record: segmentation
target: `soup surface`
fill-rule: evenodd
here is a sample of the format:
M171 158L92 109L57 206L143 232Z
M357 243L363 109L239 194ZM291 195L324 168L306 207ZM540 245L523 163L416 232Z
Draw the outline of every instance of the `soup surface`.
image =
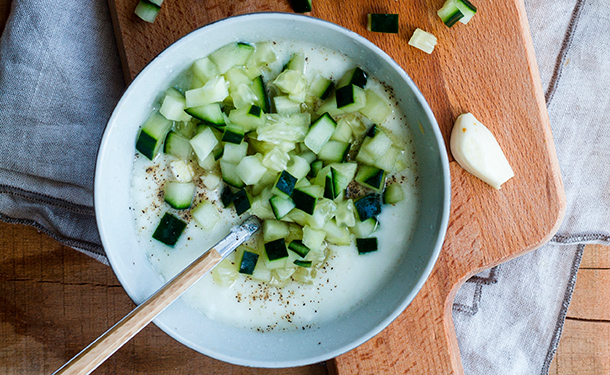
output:
M289 277L281 282L265 281L235 272L228 277L223 277L222 268L204 277L182 297L208 317L226 324L262 331L308 329L321 322L331 320L355 308L380 288L395 270L395 266L408 249L419 211L417 178L418 174L416 158L412 150L410 130L392 95L392 90L374 78L374 72L370 72L366 88L375 92L390 104L391 112L380 126L394 138L400 140L402 151L399 156L405 165L401 170L387 174L386 184L394 183L400 186L405 199L393 204L384 204L381 214L377 215L378 225L372 236L378 240L378 250L359 255L353 233L349 245L337 245L325 241L322 260L306 283L296 281ZM206 199L213 204L220 217L213 230L203 230L192 218L189 210L176 210L164 202L164 185L173 178L171 164L175 157L161 153L152 161L136 152L133 167L131 198L134 224L141 247L154 267L167 281L227 234L232 226L242 222L250 212L238 216L233 208L224 208L220 198L223 184L214 189L207 189L199 178L207 173L198 167L196 159L191 161L195 168L195 181L197 185L193 206ZM272 44L278 58L263 72L264 82L272 82L280 73L288 60L297 52L305 56L306 67L304 75L310 83L318 74L336 81L356 66L350 59L337 52L313 45L296 44L288 41L274 41ZM167 211L187 221L187 227L172 248L152 238L160 219ZM186 90L192 82L191 72L184 72L175 82L177 89ZM238 268L241 253L235 251L223 263L224 267ZM262 236L258 235L246 244L254 249L261 248ZM374 124L362 115L361 121L369 128Z

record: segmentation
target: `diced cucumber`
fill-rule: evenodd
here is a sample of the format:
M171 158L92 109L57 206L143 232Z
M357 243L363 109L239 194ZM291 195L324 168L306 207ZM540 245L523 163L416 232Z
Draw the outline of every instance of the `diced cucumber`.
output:
M220 161L220 165L223 181L229 185L237 188L241 188L245 186L244 182L240 178L236 171L237 164L232 163L225 161L221 159Z
M283 238L280 238L273 241L265 243L264 245L267 256L270 261L286 258L288 257L288 254L285 243Z
M205 83L212 78L220 74L217 67L214 62L209 59L209 57L205 57L197 60L194 62L191 68L193 75L203 83Z
M345 246L350 244L351 240L350 237L350 233L347 227L341 227L336 224L335 220L330 220L324 225L323 229L327 234L326 239L329 243L341 246Z
M260 68L263 68L277 60L277 54L273 47L271 43L267 42L263 43L257 43L255 47L255 51L249 60L247 64L247 71L254 73L253 77L260 75Z
M305 260L295 259L293 263L298 266L301 267L311 267L312 265L312 261L308 260Z
M236 144L239 144L244 140L245 132L242 126L235 124L228 124L224 129L221 140L224 142L228 142Z
M311 228L311 227L307 225L303 227L303 237L302 242L306 247L310 249L311 252L320 252L323 243L326 236L326 232L324 230Z
M197 132L197 121L192 120L188 122L175 122L172 130L188 139L191 139Z
M222 160L231 163L238 164L242 159L246 157L248 148L247 142L242 142L238 144L232 143L226 143L224 146L224 152L223 150Z
M222 191L221 194L221 202L223 203L223 207L226 208L230 207L230 206L233 202L233 193L229 187L225 186Z
M282 151L279 147L276 147L267 153L266 153L263 159L262 164L269 169L277 172L280 171L285 170L288 164L290 157L287 152Z
M354 226L350 227L351 232L358 238L365 238L370 236L374 232L375 232L378 226L378 222L376 218L372 217L368 219L363 221L356 220Z
M373 165L388 172L396 172L395 167L396 162L398 158L401 154L401 150L393 146L379 159L374 161Z
M332 173L330 170L329 173L326 175L324 189L324 198L330 199L333 200L339 195L339 192L335 190L335 185L333 184ZM336 171L333 168L332 171Z
M186 108L185 112L194 117L202 121L206 124L219 128L225 127L225 118L222 111L221 107L219 103L212 103L210 104L204 105L191 108Z
M398 23L399 19L398 14L368 14L367 19L367 29L372 32L389 33L398 33L399 28Z
M171 155L183 160L189 160L191 156L193 150L190 143L188 139L177 133L172 131L167 134L164 145L164 153Z
M370 138L370 141L364 141L360 149L366 152L375 160L381 159L389 150L393 144L390 138L382 131L378 131L373 138Z
M307 246L305 246L301 240L292 240L288 246L289 249L293 251L301 257L303 258L306 257L310 250Z
M300 73L294 70L288 69L279 74L273 82L274 85L282 92L288 94L289 98L294 101L300 103L304 102L306 97L307 81L305 77Z
M237 42L228 44L213 52L209 57L217 66L220 74L224 74L230 69L235 66L244 66L254 52L254 46L244 43Z
M253 104L257 101L257 96L253 91L250 85L242 83L238 85L238 86L235 90L230 93L230 98L233 102L233 106L236 108L240 108L245 106L249 106Z
M274 105L277 113L281 115L288 115L302 112L301 111L301 104L297 102L293 101L287 96L275 96L273 99Z
M313 193L309 187L303 188L295 188L292 193L291 197L294 203L296 208L302 211L311 215L314 211L317 201L320 196L321 195Z
M394 182L386 186L383 197L383 202L386 204L396 204L404 199L404 193L400 183Z
M199 160L203 160L207 158L210 154L216 145L219 143L211 128L207 127L189 141L193 149Z
M243 67L234 67L225 72L224 76L227 81L229 85L229 89L230 95L237 89L238 85L243 84L250 85L251 79L246 72Z
M298 180L300 180L307 176L310 170L310 165L307 160L297 155L291 155L290 160L287 166L286 171Z
M251 206L250 199L247 193L244 189L239 190L233 194L233 203L235 207L237 214L240 215L249 210Z
M154 22L159 12L161 7L157 5L150 1L144 0L140 0L134 11L135 14L141 19L147 22L152 23ZM306 0L294 0L297 1L308 1Z
M266 116L258 105L251 105L249 106L244 106L240 108L237 108L231 111L228 116L231 123L241 126L246 133L256 129L260 126L265 124L266 120Z
M322 198L318 200L313 213L307 218L307 222L311 227L319 229L324 227L325 224L334 217L336 212L337 206L335 202L326 198Z
M166 183L164 189L164 200L171 206L177 209L186 209L191 206L196 186L191 182L179 182L171 181Z
M250 275L252 275L254 272L259 256L258 254L252 251L244 250L240 263L239 273Z
M337 210L335 214L335 218L337 225L347 227L352 227L356 224L355 213L355 207L353 203L352 199L341 201L341 202L337 204Z
M473 5L467 0L447 0L444 4L442 8L438 10L438 14L447 27L451 27L458 21L462 22L463 24L467 24L474 15L476 14L477 8Z
M309 175L310 177L314 177L318 175L319 172L323 167L324 162L321 160L317 160L312 163L311 164L311 169Z
M273 211L275 217L279 220L285 217L295 206L295 205L291 198L274 195L269 201Z
M286 198L290 197L294 189L297 180L292 174L287 171L282 171L279 175L274 185L273 190L274 193Z
M216 76L207 81L203 87L185 91L186 107L191 108L213 103L221 102L229 96L228 85L223 76Z
M189 121L191 117L189 114L185 113L186 106L186 102L184 96L179 91L174 88L167 89L166 95L159 110L162 115L169 120L176 121Z
M325 113L312 124L304 140L305 145L312 151L317 154L319 153L326 143L327 143L334 132L336 127L336 123L329 113Z
M201 227L205 230L212 231L215 227L217 223L221 221L221 217L215 206L209 201L205 200L200 203L191 212L193 218L197 223Z
M354 205L358 214L360 221L364 221L370 218L376 218L381 212L381 196L378 194L370 194L360 198L354 202Z
M310 165L315 161L317 160L317 158L316 154L309 150L306 150L297 155L299 156L299 157L306 160Z
M172 126L172 122L168 120L157 112L153 112L148 118L141 127L136 143L136 149L150 160L153 160L159 153L161 146Z
M379 124L383 123L388 116L391 112L391 107L389 103L388 103L372 90L369 89L365 90L366 104L358 111L375 123Z
M331 140L329 140L320 151L317 156L321 160L329 162L340 162L344 161L350 148L350 144L346 142Z
M302 142L307 134L310 123L311 117L310 113L297 113L299 114L285 115L271 114L267 115L267 121L265 125L258 128L257 131L258 136L257 140L274 144L280 146L286 143L293 143ZM294 148L294 144L293 147L287 150Z
M302 13L311 12L312 8L312 1L310 0L290 0L293 10L297 13Z
M320 75L316 75L313 80L309 86L308 90L310 94L322 100L324 100L328 98L332 92L334 88L334 82L327 78Z
M173 247L186 227L187 223L183 221L175 216L169 213L165 213L157 227L154 232L152 236L155 239L169 246Z
M355 178L356 181L362 185L372 189L377 192L381 192L385 185L385 179L386 173L385 171L375 167L366 165L362 165L359 170Z
M201 179L203 184L206 188L210 190L214 190L219 186L221 181L222 181L221 177L218 174L214 173L208 173L203 176L201 176Z
M342 117L337 123L336 129L330 139L331 140L350 143L353 138L353 132L349 122L344 120Z
M262 233L263 235L263 240L266 242L270 242L279 239L285 239L289 234L289 227L287 223L277 220L265 220L263 223Z
M363 89L357 86L352 84L353 85L348 85L336 90L335 93L335 97L337 109L343 112L343 113L356 111L362 108L366 105L366 95Z
M359 254L364 254L376 251L378 250L378 246L377 239L376 237L373 237L369 238L356 238L356 246Z
M437 38L432 34L419 28L417 28L414 32L411 38L409 39L408 44L423 51L424 52L430 54L432 53L437 43Z
M301 74L305 74L305 67L306 69L305 61L305 57L303 53L301 52L297 52L292 55L290 59L286 64L283 69L284 70L293 70Z
M215 267L211 270L212 277L215 283L222 286L229 287L235 282L238 276L237 267L235 267L235 261L237 252L234 252L222 261Z
M350 85L352 84L362 88L366 87L368 77L367 73L363 71L360 67L357 67L352 69L345 73L339 82L337 86L338 88Z
M252 185L258 182L268 169L262 164L262 158L259 153L258 155L253 155L244 157L239 163L236 167L235 171L242 181L247 185Z
M250 88L252 92L256 98L254 104L258 105L262 110L262 111L266 113L270 112L270 103L269 98L264 80L262 75L259 76L253 79L250 84Z

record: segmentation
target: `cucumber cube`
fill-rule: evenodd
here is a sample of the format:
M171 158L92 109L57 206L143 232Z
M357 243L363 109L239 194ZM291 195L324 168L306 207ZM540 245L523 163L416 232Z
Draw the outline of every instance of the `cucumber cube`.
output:
M318 197L304 191L300 189L294 189L291 196L296 208L302 211L311 215L314 211L318 198Z
M382 191L385 185L386 172L381 169L371 166L366 165L362 165L356 176L355 180L362 185L370 188L378 192Z
M220 74L224 74L230 69L235 66L244 66L247 62L254 52L254 47L245 43L235 42L237 43L231 43L220 48L212 53L209 57L217 66Z
M260 154L256 154L258 155L253 155L244 157L239 163L236 168L236 172L242 181L247 185L252 185L257 183L267 171L267 168L262 164Z
M259 256L257 253L245 250L242 255L242 260L241 258L239 273L245 274L252 275L256 266Z
M235 193L233 195L233 203L235 207L237 214L240 215L249 210L251 206L250 200L245 190L244 189L240 189Z
M336 127L336 123L331 116L327 113L325 113L312 124L304 140L305 145L312 151L317 154L321 151L324 146L328 141L334 132Z
M288 172L283 170L278 177L277 181L274 185L274 192L279 193L287 197L290 197L294 189L297 179Z
M305 246L301 240L294 240L289 244L288 248L293 251L301 257L303 258L309 253L310 249L306 246Z
M281 238L264 244L266 254L269 260L272 261L288 257L288 254L285 243L283 238Z
M358 214L360 221L364 221L370 218L376 218L381 212L381 196L378 194L371 194L363 197L354 202L354 205Z
M377 238L373 237L371 238L357 238L356 241L356 245L359 255L364 254L376 251L378 250L378 247Z
M202 131L190 140L190 143L197 156L199 160L205 160L210 154L216 145L219 143L216 137L212 131L209 127L205 127L203 131Z
M263 223L262 233L263 235L263 241L268 242L274 241L278 239L285 239L290 233L288 224L284 222L277 220L265 220Z
M221 216L216 208L211 202L207 201L203 201L191 212L193 219L205 230L209 231L213 230L217 223L221 220Z
M152 237L157 240L169 246L173 247L176 243L178 239L186 227L187 223L169 213L165 213L153 234Z

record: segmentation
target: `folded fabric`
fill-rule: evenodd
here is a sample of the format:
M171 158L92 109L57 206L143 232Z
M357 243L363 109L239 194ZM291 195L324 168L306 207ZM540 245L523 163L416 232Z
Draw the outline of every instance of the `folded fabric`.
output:
M125 86L106 2L54 1L14 0L9 19L0 41L0 174L0 219L9 222L33 225L64 244L84 252L106 263L96 227L93 205L93 181L97 150L106 123Z
M561 335L561 331L576 279L576 275L585 243L610 244L610 226L607 219L610 215L610 196L607 187L610 176L610 150L607 146L610 136L606 128L610 121L610 92L607 87L610 83L610 35L606 31L610 30L610 18L603 16L606 3L581 0L526 0L525 4L538 63L568 203L564 220L558 232L548 244L533 252L506 263L475 277L457 292L453 315L461 353L466 374L547 374Z

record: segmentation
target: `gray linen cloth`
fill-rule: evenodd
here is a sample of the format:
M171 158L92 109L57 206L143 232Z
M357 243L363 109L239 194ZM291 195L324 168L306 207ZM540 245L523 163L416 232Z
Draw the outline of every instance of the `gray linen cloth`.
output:
M475 276L459 290L454 306L454 319L466 374L546 374L558 342L585 242L608 244L609 234L605 218L610 217L608 186L610 178L608 136L603 130L610 117L610 59L610 22L606 9L609 3L580 0L527 0L526 5L568 199L566 218L558 233L549 244L533 252ZM10 18L0 40L0 220L32 225L65 244L106 262L96 229L93 208L93 178L97 148L106 123L124 88L124 84L106 2L14 0Z

